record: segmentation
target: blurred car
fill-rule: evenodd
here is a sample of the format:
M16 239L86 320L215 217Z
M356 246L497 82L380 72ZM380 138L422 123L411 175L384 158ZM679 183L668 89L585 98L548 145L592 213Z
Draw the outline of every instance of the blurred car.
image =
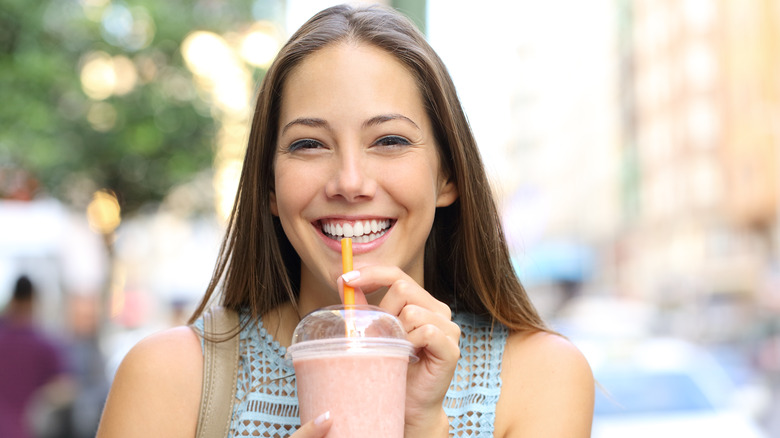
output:
M592 438L637 438L716 437L763 438L767 436L748 412L736 404L737 388L724 370L707 351L693 344L675 339L653 339L634 343L611 342L608 346L601 345L597 347L586 343L580 346L588 357L600 387L597 391Z

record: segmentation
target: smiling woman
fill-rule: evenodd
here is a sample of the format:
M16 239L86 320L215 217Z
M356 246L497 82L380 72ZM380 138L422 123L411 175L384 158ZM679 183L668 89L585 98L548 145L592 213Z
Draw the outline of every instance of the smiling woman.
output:
M424 247L433 223L436 207L450 206L457 196L455 185L440 172L438 149L431 125L414 79L405 66L383 50L369 45L346 42L327 46L308 57L291 73L282 93L279 125L283 127L278 140L275 162L275 190L271 195L271 210L278 216L287 238L300 256L302 263L299 301L303 314L325 305L322 291L333 289L339 273L340 244L336 240L328 238L317 224L326 223L342 228L342 233L354 232L353 224L377 219L392 226L371 242L355 240L354 251L358 268L369 265L385 264L400 267L419 284L423 283Z
M118 373L103 418L100 436L193 436L197 427L199 402L212 394L200 394L203 368L202 349L214 344L204 332L204 313L214 302L238 314L240 323L231 333L239 339L238 375L228 430L229 435L324 437L334 422L349 420L322 412L316 420L299 424L294 370L283 358L297 324L306 313L341 302L340 293L345 285L355 289L356 300L375 305L399 319L419 360L408 365L403 436L588 437L593 409L593 381L587 361L569 342L546 328L515 274L480 155L446 68L419 32L402 15L383 7L353 8L340 5L318 13L291 37L267 72L259 94L236 201L214 275L199 309L192 315L192 329L180 327L145 339L128 355ZM353 237L354 270L342 274L340 237Z

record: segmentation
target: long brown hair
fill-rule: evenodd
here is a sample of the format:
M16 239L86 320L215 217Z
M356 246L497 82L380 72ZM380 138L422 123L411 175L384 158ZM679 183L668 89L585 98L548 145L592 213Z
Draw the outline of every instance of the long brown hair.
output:
M438 208L426 245L424 287L438 299L449 304L456 311L464 311L489 316L513 329L547 330L514 271L495 202L476 143L445 65L413 24L398 12L379 6L353 8L342 5L322 10L301 27L282 48L266 74L259 92L238 191L212 279L202 301L191 319L196 319L214 298L217 290L222 289L221 305L237 310L242 309L257 317L288 301L296 305L300 276L300 259L285 236L278 219L271 214L269 194L274 190L274 163L281 93L287 76L305 57L333 43L348 42L371 44L386 51L407 67L416 80L432 124L443 171L458 186L459 198L451 206Z

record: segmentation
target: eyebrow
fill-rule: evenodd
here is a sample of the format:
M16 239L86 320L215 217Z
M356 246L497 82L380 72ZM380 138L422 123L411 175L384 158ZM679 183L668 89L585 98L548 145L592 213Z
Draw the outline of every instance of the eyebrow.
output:
M403 120L408 122L415 126L419 130L419 126L412 120L404 115L395 113L385 114L375 116L367 120L363 123L363 127L367 127L374 126L378 125L382 123L394 120Z
M364 128L378 125L389 121L398 120L402 120L411 124L419 130L420 128L413 120L401 114L392 113L374 116L365 121L362 125ZM302 117L293 120L286 124L281 131L282 134L295 125L302 125L310 127L323 127L330 130L330 126L326 120L318 118Z
M330 129L329 124L324 119L303 117L304 118L297 118L293 120L288 123L282 128L281 133L283 134L286 130L295 125L302 125L312 127L324 127Z

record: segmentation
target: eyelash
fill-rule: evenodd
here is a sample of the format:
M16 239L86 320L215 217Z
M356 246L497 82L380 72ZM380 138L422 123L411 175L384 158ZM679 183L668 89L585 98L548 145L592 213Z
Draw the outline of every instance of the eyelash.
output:
M390 135L381 138L376 141L373 145L380 146L407 146L412 143L403 137L395 135Z
M372 146L386 147L403 146L411 145L411 142L403 137L395 135L390 135L377 139ZM321 142L311 139L304 139L293 142L288 148L288 151L292 152L304 149L315 149L323 146Z
M304 139L293 142L288 148L288 151L293 152L302 149L314 149L323 145L319 142L312 139Z

